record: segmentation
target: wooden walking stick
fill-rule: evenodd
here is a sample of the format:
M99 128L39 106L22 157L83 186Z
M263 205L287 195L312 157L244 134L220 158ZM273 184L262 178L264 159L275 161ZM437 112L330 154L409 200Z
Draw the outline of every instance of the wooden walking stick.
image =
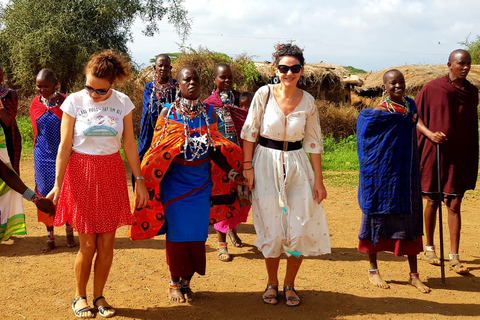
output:
M439 203L438 207L439 221L439 226L440 246L440 250L441 272L441 281L443 285L445 282L445 272L444 255L443 232L442 208L443 194L441 183L441 174L440 151L440 145L436 143L436 150L437 170L438 192L438 197Z

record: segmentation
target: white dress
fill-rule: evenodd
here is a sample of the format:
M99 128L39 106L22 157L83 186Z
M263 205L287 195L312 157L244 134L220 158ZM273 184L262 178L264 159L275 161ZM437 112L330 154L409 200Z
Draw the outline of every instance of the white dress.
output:
M254 96L248 115L241 134L242 139L252 142L257 140L258 135L274 140L293 142L303 140L303 148L292 151L281 151L257 145L254 152L253 161L255 179L252 194L252 207L253 219L257 237L255 244L262 252L265 258L277 258L285 251L296 251L305 256L314 256L331 252L329 229L326 220L323 205L315 202L313 193L314 179L314 173L306 152L317 154L323 153L323 143L317 109L312 96L304 90L302 100L296 108L287 116L282 112L273 95L273 85L269 85L271 93L265 108L264 105L270 92L267 86L260 88Z

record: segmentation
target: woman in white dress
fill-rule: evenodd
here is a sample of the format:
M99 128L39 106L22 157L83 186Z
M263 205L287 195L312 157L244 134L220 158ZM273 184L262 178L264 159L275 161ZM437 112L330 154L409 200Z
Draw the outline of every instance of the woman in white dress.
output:
M252 209L257 238L255 245L261 250L265 258L268 277L267 287L262 297L265 304L278 304L278 269L281 255L284 251L287 255L287 267L283 285L286 305L293 307L300 305L300 300L294 288L294 282L304 256L313 256L330 253L330 243L329 232L322 203L327 194L323 181L321 158L323 151L323 143L317 109L314 98L308 93L296 87L304 71L304 59L302 50L297 45L285 44L278 44L273 55L278 84L264 86L257 91L252 102L241 136L244 141L244 175L252 192ZM310 153L311 163L306 155Z

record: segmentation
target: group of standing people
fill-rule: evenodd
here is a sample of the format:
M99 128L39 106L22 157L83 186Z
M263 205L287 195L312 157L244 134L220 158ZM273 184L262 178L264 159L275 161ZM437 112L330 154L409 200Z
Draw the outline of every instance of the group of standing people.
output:
M54 227L66 225L67 246L76 246L72 230L78 231L79 250L75 260L76 294L71 306L75 316L83 318L115 316L115 309L104 299L103 292L112 263L116 229L128 224L130 238L140 240L166 233L166 258L170 272L169 294L172 301L183 302L195 300L190 284L195 273L206 274L206 243L210 223L214 225L218 239L218 258L222 261L232 261L227 246L227 235L234 246L242 247L243 243L236 231L237 225L246 221L251 207L257 239L256 244L266 260L267 284L262 299L265 304L274 305L280 301L278 270L282 254L287 254L286 270L283 280L283 295L286 306L300 306L301 300L295 289L295 280L304 257L329 253L331 249L329 231L322 202L328 196L323 180L321 158L323 143L318 112L313 96L297 87L304 73L305 60L301 48L291 44L278 44L273 55L276 84L263 86L253 95L234 91L232 70L228 64L218 64L213 71L214 93L204 101L199 100L201 86L198 72L192 67L183 68L173 79L171 59L165 54L156 56L152 81L145 86L139 145L135 143L132 119L133 104L129 97L113 88L114 84L127 80L130 72L129 64L123 57L109 50L92 56L85 69L85 88L66 97L58 92L58 81L52 69L42 69L35 80L39 94L32 102L30 112L35 137L34 152L36 191L29 190L11 169L18 173L20 135L15 121L17 96L13 90L1 86L0 136L0 176L11 188L37 204L39 220L47 226L47 251L55 248ZM431 290L420 281L417 266L417 254L432 264L439 264L434 245L435 215L441 197L447 206L451 242L450 269L462 274L469 270L459 259L460 205L465 190L474 189L478 168L478 127L477 118L478 90L466 80L471 62L468 52L456 49L449 57L449 74L426 85L414 100L407 96L404 75L399 70L389 70L383 77L384 99L376 108L363 110L358 117L357 137L360 166L359 203L363 213L358 248L369 255L368 278L376 287L390 287L380 276L377 261L377 252L392 251L398 256L407 255L410 268L409 283L425 294ZM122 144L133 176L134 204L130 207L125 170L119 153ZM87 303L87 286L93 264L93 308ZM441 145L441 177L436 177L435 147ZM423 251L422 194L427 200L425 211L426 245ZM0 207L3 227L4 212L13 211L16 220L24 215L12 204L8 210ZM241 204L236 191L251 191L250 201ZM25 234L24 216L18 230L9 230L11 234ZM2 197L8 194L8 186L2 183ZM441 180L442 190L436 190L437 179Z
M448 60L449 73L443 77L433 80L423 87L414 100L406 96L406 86L403 74L395 69L387 71L383 78L384 99L376 108L362 110L357 120L357 147L360 165L359 202L363 214L359 238L359 251L369 254L370 267L368 273L370 282L381 288L389 288L388 284L381 278L377 263L377 252L390 251L399 256L407 255L410 268L409 283L425 294L431 290L420 281L417 266L417 255L421 253L421 258L434 265L440 265L441 261L436 254L434 243L434 234L436 222L436 212L443 201L447 208L450 239L449 269L459 274L467 274L469 270L465 263L460 262L459 250L461 223L461 204L465 191L475 189L478 171L478 89L466 79L471 67L471 56L467 51L459 49L452 52ZM422 217L425 222L426 244L424 249L422 240L423 230ZM425 210L422 216L422 197L426 200Z

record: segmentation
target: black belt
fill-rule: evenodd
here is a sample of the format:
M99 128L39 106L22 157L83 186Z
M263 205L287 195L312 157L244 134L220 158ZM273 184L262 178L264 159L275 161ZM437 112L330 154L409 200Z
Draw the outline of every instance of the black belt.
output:
M289 142L285 141L280 141L274 140L260 136L259 140L259 144L265 147L274 149L278 150L289 151L297 150L302 148L302 141Z

